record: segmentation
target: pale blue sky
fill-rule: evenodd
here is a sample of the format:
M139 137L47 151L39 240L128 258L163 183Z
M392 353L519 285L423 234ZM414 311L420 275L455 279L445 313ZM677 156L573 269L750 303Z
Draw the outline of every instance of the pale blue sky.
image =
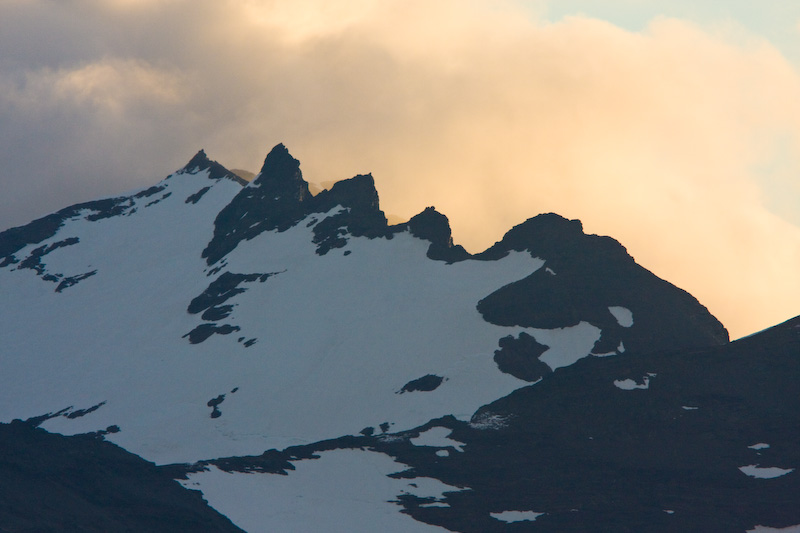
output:
M723 33L727 39L745 41L749 39L765 39L796 67L800 69L800 1L790 0L665 0L523 0L537 17L553 22L558 22L569 16L582 16L603 20L630 31L637 32L646 31L649 23L659 17L668 17L691 21L707 31ZM794 154L788 140L780 146L776 146L774 159L755 169L755 175L759 176L765 197L766 207L776 214L800 226L800 175L793 184L777 177Z
M556 21L571 15L583 15L608 21L623 28L633 31L642 31L653 18L661 16L690 20L707 27L733 22L747 30L770 41L789 59L797 65L800 61L800 2L793 0L633 0L554 0L548 1L528 0L528 4L538 13L542 13L547 20Z

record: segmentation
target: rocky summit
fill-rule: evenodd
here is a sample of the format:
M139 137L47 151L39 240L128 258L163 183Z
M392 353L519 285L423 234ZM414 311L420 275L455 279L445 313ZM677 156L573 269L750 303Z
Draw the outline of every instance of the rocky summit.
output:
M285 145L271 149L260 172L249 183L200 152L183 168L150 187L129 195L76 204L0 235L0 531L379 531L383 532L620 531L768 532L800 530L800 394L800 317L731 343L724 327L691 295L641 267L614 238L584 234L581 223L552 213L538 215L510 229L494 246L473 256L453 241L447 217L431 206L401 225L386 222L372 175L356 175L314 195Z

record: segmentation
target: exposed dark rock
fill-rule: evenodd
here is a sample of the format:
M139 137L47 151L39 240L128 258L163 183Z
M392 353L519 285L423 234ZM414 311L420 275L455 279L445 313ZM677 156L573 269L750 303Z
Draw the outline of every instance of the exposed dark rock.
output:
M591 351L592 354L601 355L615 354L624 351L624 345L621 351L620 347L623 342L622 340L625 336L625 330L617 325L609 325L602 330L601 337L596 342Z
M549 348L539 343L532 337L523 331L517 339L510 335L499 340L500 350L495 351L494 360L501 371L528 382L535 382L552 372L550 367L538 358Z
M24 226L16 227L8 229L0 233L0 256L5 258L1 266L7 266L16 262L12 255L29 244L35 244L43 241L53 236L67 217L65 211L72 214L72 208L67 209L38 219Z
M166 188L166 185L156 185L142 191L132 196L137 199L146 198L152 196L162 191Z
M98 270L94 270L78 275L74 276L66 277L61 281L55 290L55 292L59 293L66 289L75 285L81 281L90 277L96 274Z
M65 416L72 410L73 406L69 406L58 411L44 414L29 418L23 421L27 424L33 427L37 427L46 421L60 416Z
M18 268L23 269L31 269L36 271L40 276L44 274L46 265L42 262L42 258L51 252L60 248L77 244L80 240L76 237L72 237L53 243L47 246L42 246L32 250L29 256L20 262Z
M217 306L212 306L205 310L201 316L202 319L209 322L216 322L228 317L232 313L233 309L233 305L219 305Z
M226 395L221 393L219 396L208 401L207 404L210 407L212 407L212 413L210 414L210 418L217 418L221 416L221 412L218 407L224 400Z
M81 409L72 411L65 415L67 418L72 419L81 417L91 413L95 411L107 403L104 401L86 409Z
M401 394L406 392L425 391L433 391L441 385L444 379L444 377L430 374L424 376L408 382L396 393Z
M283 145L279 144L268 154L257 178L242 190L216 217L213 237L202 253L202 257L211 265L235 248L241 240L251 239L263 232L277 229L282 231L288 229L305 216L304 201L311 197L307 184L302 178L298 161L292 157Z
M331 249L344 247L346 240L343 235L375 237L388 235L385 216L379 208L377 192L371 175L361 175L337 183L329 190L321 191L316 197L310 194L307 182L303 180L299 162L291 156L283 144L278 144L267 156L261 171L249 186L244 189L220 212L215 221L214 236L202 255L211 266L233 249L243 240L249 240L265 231L285 231L312 213L324 213L340 205L344 210L321 221L314 228L314 242L318 245L317 252L322 255Z
M190 344L197 344L203 342L213 335L216 334L227 335L240 330L240 326L233 326L228 324L218 325L215 323L206 323L198 326L188 333L182 336L184 338L188 337Z
M167 192L159 198L150 202L145 205L145 207L149 207L158 203L171 196L172 192Z
M212 465L226 472L259 473L266 473L287 475L288 471L296 470L289 459L297 459L287 451L280 451L272 449L257 456L246 456L222 458L199 462L192 465L173 465L173 475L176 479L185 478L188 473L202 471L208 466Z
M246 185L248 182L215 161L209 159L202 148L180 171L191 174L195 174L205 170L209 171L208 177L215 180L224 179L229 179L241 185Z
M233 310L233 305L221 305L237 294L243 293L247 290L238 286L243 283L258 281L262 283L277 273L263 273L241 274L224 272L206 288L202 294L194 298L190 303L187 310L191 315L203 312L202 316L203 320L214 322L227 318Z
M94 434L67 437L50 433L23 422L15 421L9 424L0 424L0 528L4 531L112 531L127 532L142 531L163 532L186 531L241 531L226 518L209 507L198 492L184 489L162 469L124 450ZM112 427L103 433L114 432Z
M335 183L330 189L321 191L315 197L310 194L307 182L303 180L299 162L291 156L283 145L279 144L268 154L261 171L251 183L244 189L220 212L215 221L214 235L202 254L210 266L220 260L242 241L251 239L265 231L285 231L315 213L327 213L339 206L342 210L320 220L314 216L306 224L314 230L313 242L317 245L317 253L323 255L334 249L346 247L348 237L391 238L395 233L408 229L419 238L432 241L427 256L432 259L453 262L471 257L462 247L453 244L449 224L445 216L429 208L405 224L389 227L384 213L380 210L378 196L373 177L368 173Z
M605 345L615 347L623 339L626 350L636 352L669 350L722 344L728 341L727 330L694 297L637 265L618 242L611 238L583 234L580 221L571 221L554 214L546 214L532 218L509 231L502 240L477 257L481 259L496 259L504 256L512 250L525 251L546 261L545 265L526 278L503 287L479 302L478 309L486 321L503 326L519 326L549 329L576 325L581 321L587 321L606 332ZM633 312L634 325L622 331L608 306L622 306ZM550 274L548 268L558 275Z
M11 228L0 233L0 258L5 258L2 264L6 266L14 262L13 258L10 262L8 257L30 244L36 244L53 237L66 220L82 216L91 221L95 221L123 214L133 206L133 197L116 197L78 204L63 209L57 212L33 221L27 225ZM138 194L143 194L154 189L158 192L163 189L157 187L152 187Z
M83 280L96 274L96 270L77 275L65 277L59 273L55 274L47 272L46 266L42 259L48 254L60 248L74 245L79 243L79 238L75 237L71 237L66 239L38 247L31 251L29 255L21 261L18 260L12 256L8 256L2 265L3 266L10 264L18 264L18 269L33 269L42 280L59 284L54 291L59 293Z
M411 234L421 239L429 240L431 244L426 255L431 259L444 261L451 263L463 260L472 256L460 245L454 245L448 220L446 216L436 211L434 207L428 207L419 214L413 217L404 225L410 230Z
M203 195L210 190L209 186L202 188L195 193L191 195L186 198L185 203L195 204L201 199Z
M341 248L346 244L346 240L342 235L373 238L387 236L387 223L384 213L380 210L378 196L372 175L357 175L350 179L337 182L331 189L321 191L310 203L311 212L327 212L339 205L346 209L339 213L326 218L314 226L314 243L318 245L316 253L323 255L333 248Z

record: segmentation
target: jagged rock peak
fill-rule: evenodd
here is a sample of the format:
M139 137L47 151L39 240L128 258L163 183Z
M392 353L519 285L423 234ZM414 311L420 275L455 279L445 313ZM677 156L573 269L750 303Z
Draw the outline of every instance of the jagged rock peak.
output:
M179 172L194 174L204 170L209 170L209 178L214 179L218 179L225 178L230 179L242 185L246 185L247 182L217 162L208 158L204 150L200 149L184 167Z
M630 353L719 345L728 342L728 334L723 325L691 295L663 280L635 262L622 245L611 237L585 234L580 221L567 219L552 213L546 213L532 218L514 227L497 244L475 257L488 260L501 258L511 251L524 251L545 261L544 266L526 278L503 287L479 302L478 309L485 319L493 324L548 329L585 321L601 329L604 334L595 346L596 354L617 351L623 336L619 332L626 328L624 348ZM637 318L629 330L611 313L609 305L627 308Z
M214 236L202 254L210 266L234 248L243 240L251 239L262 232L274 230L285 231L310 214L327 212L339 205L348 209L344 212L330 217L316 225L314 241L318 246L318 253L323 254L331 249L343 247L347 240L339 236L340 228L345 227L352 236L376 237L386 234L386 219L379 207L378 195L371 175L361 175L337 183L329 190L320 192L316 197L310 194L308 184L302 177L299 161L292 157L283 144L278 144L267 155L259 175L232 200L218 215L215 221Z
M437 211L431 205L405 223L412 235L419 238L429 240L431 244L427 253L428 258L450 262L460 261L471 256L462 246L453 244L451 228L447 217Z
M514 227L504 236L504 240L509 239L514 240L522 238L529 239L534 239L540 242L554 240L572 239L583 235L583 227L581 221L576 219L571 220L554 213L544 213L531 218L520 224Z
M443 214L439 213L433 206L428 206L420 213L411 218L407 223L410 231L416 237L428 240L439 245L452 246L453 244L451 229L448 218Z
M204 149L200 149L183 168L184 171L191 172L204 169L210 167L211 161L207 156Z
M505 234L503 239L478 256L484 259L495 259L504 255L510 250L527 251L537 256L554 258L565 254L569 255L582 250L589 251L593 253L610 254L616 257L632 261L625 248L617 241L610 237L584 234L581 221L576 219L571 220L554 213L545 213L533 217L514 227Z
M320 205L327 204L332 206L338 204L344 206L366 211L380 211L378 194L375 184L374 179L370 173L364 175L358 175L352 178L336 182L329 190L322 191L318 196Z
M302 202L311 197L307 182L303 179L299 161L292 156L284 145L280 143L273 148L267 155L259 173L251 183L251 187L265 189L264 194L272 194L274 198L292 199L298 202Z

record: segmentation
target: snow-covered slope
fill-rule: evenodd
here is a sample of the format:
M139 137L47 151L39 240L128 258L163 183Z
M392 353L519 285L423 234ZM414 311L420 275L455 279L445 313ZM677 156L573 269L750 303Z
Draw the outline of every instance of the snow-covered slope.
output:
M158 465L181 464L184 486L201 489L209 503L246 530L308 530L315 524L339 523L341 532L355 530L344 518L364 515L364 531L435 530L448 523L425 519L451 506L443 492L464 493L468 486L442 478L394 474L413 462L405 454L445 462L468 455L476 435L495 435L518 415L484 407L557 378L561 370L587 358L601 361L726 343L728 333L694 298L638 266L615 240L583 234L580 223L545 214L519 225L485 253L472 257L453 243L446 218L430 207L403 225L389 226L380 208L371 175L360 175L312 196L296 162L280 144L269 153L261 171L249 185L200 152L183 168L153 187L117 198L77 205L0 235L0 345L3 349L0 377L0 423L19 418L65 436L92 432ZM517 519L529 522L547 509L497 509L492 524L513 527ZM470 433L467 445L455 436L459 430ZM397 511L412 506L416 520ZM273 502L269 511L258 502Z

